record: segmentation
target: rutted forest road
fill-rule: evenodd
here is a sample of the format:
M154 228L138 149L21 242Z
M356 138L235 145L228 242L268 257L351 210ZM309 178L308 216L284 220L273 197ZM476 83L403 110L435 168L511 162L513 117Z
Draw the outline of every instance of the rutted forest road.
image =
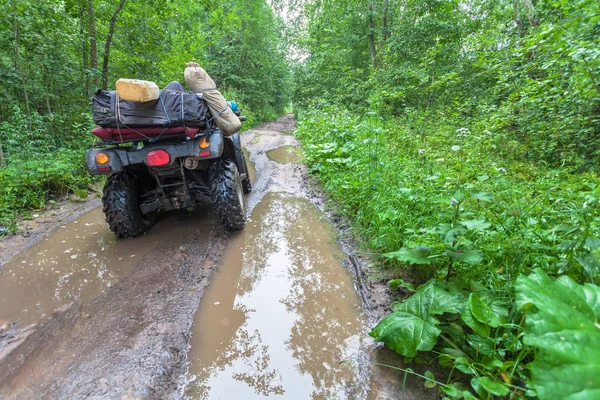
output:
M403 373L371 364L399 362L388 351L375 346L366 333L373 320L381 316L390 300L384 284L367 282L360 269L364 261L352 254L352 245L336 243L334 229L321 212L322 197L309 188L305 166L299 164L293 117L289 115L242 134L242 140L255 171L254 190L247 198L249 218L245 231L234 235L225 234L208 208L164 214L150 233L137 239L117 241L106 225L99 207L65 224L0 267L0 398L192 398L227 399L231 398L334 399L435 398L435 392L424 388L422 382L409 377L403 389Z

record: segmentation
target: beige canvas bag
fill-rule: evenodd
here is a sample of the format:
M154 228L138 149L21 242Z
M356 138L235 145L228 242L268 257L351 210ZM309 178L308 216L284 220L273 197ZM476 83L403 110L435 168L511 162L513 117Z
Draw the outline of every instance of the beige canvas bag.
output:
M241 123L239 119L229 107L223 95L217 90L214 82L207 72L195 62L190 62L186 64L184 75L187 84L192 91L201 91L208 106L213 116L217 126L226 137L238 133L241 127Z

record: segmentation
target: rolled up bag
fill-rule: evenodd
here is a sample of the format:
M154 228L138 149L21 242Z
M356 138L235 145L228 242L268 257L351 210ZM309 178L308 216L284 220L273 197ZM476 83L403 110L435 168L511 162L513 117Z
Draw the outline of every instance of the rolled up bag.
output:
M190 62L186 64L184 75L186 82L191 90L203 93L204 99L209 108L217 126L225 136L230 136L240 131L241 123L239 119L228 105L224 97L216 88L215 83L208 73L195 62Z

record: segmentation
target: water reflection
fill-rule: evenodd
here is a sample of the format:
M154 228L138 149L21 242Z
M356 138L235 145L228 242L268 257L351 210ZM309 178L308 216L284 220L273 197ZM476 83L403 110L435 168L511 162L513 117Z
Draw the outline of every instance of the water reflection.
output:
M190 355L191 364L190 373L196 380L190 385L186 394L193 398L211 399L283 397L303 399L362 398L366 397L366 384L352 359L366 330L358 311L359 300L353 290L350 277L340 264L341 251L334 241L331 227L320 219L313 206L306 200L270 194L256 208L244 232L235 237L219 271L214 277L197 313Z
M303 155L300 148L296 146L282 146L277 148L267 151L267 155L270 160L280 163L301 163L304 159Z

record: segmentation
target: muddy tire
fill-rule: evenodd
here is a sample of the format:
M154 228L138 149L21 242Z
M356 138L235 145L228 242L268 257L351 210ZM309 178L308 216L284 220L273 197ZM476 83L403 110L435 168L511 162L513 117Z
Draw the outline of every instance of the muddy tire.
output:
M127 170L109 177L104 187L102 200L103 204L103 210L108 224L112 232L119 238L135 238L147 232L154 224L156 220L156 212L146 216L142 216L139 207L139 189L138 180L134 172Z
M243 190L244 194L249 194L252 190L252 185L251 183L249 171L246 158L243 154L242 156L244 167L245 172L246 170L246 177L242 181Z
M245 215L246 211L243 187L238 170L234 162L228 160L220 159L213 162L209 169L209 175L211 186L212 198L215 212L224 227L229 231L237 231L242 230L245 224Z

